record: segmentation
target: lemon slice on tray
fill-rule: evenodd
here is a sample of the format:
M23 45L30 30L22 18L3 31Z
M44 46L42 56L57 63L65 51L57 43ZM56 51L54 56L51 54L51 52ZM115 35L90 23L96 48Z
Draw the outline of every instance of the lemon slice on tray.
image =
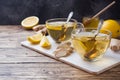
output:
M44 35L40 43L40 46L46 48L51 46L51 45L47 37L45 36Z
M42 33L38 33L32 36L28 36L27 40L31 43L33 44L37 44L40 43L41 39L42 41L43 35Z
M23 20L22 19L21 25L26 29L33 29L31 28L39 23L39 18L35 16L31 16L29 17L28 17Z

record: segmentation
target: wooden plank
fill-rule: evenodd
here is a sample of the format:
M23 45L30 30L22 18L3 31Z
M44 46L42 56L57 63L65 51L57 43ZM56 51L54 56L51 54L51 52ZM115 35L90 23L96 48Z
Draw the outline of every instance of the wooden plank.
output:
M76 69L68 67L69 66L65 67L67 66L61 66L61 64L50 63L44 64L40 63L42 64L3 64L0 68L2 74L0 74L1 75L7 76L7 74L11 74L13 76L21 78L24 76L24 78L34 78L36 79L36 78L48 78L49 77L52 75L56 75L55 76L60 74L60 76L64 76L65 78L65 76L69 78L70 78L74 77L69 74L75 74L73 75L79 78L83 78L92 76L91 77L93 76L83 72L80 73L80 71ZM108 75L110 79L110 75L112 79L113 78L112 76L116 77L113 79L117 79L118 78L116 72L110 71L112 72L107 73L107 74L100 77L98 78L102 78L103 76L107 78ZM36 76L37 77L33 76L33 74L37 73L35 72L38 72ZM47 70L47 76L44 76L46 73ZM112 74L114 73L115 75ZM39 72L40 70L40 74ZM46 66L47 65L49 66Z
M46 64L43 63L39 64L35 64L31 63L33 64L3 64L0 68L1 71L0 76L2 75L7 76L6 72L7 73L10 74L10 72L12 76L22 76L20 77L24 76L28 77L32 76L36 73L40 73L36 75L39 77L40 75L42 78L42 75L48 75L46 76L56 75L65 76L63 77L67 76L66 77L68 76L72 78L73 76L82 77L88 77L92 76L90 77L95 77L95 75L91 75L87 73L77 70L79 69L72 68L69 66L61 64L53 63L48 63L47 67ZM106 73L108 74L103 74L99 75L99 79L101 77L102 79L103 75L105 77L111 76L112 78L112 76L117 77L117 74L114 74L118 71L110 71L108 72ZM96 77L98 77L97 75ZM72 75L73 74L75 75Z

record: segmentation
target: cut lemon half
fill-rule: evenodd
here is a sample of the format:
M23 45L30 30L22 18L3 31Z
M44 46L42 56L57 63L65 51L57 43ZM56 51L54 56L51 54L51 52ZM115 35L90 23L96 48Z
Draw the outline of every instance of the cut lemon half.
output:
M38 24L39 20L39 18L35 16L31 16L26 18L21 22L21 25L26 29L32 29L32 27Z
M40 46L46 48L50 47L51 45L47 37L45 36L44 35L40 43Z
M41 39L43 38L43 34L42 33L38 33L32 36L28 36L27 40L31 43L33 44L37 44L40 43Z

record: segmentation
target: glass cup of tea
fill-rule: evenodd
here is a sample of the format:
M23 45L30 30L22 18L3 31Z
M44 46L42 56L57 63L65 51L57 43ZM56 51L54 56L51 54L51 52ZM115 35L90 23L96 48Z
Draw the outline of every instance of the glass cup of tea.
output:
M95 61L100 59L105 53L109 46L111 39L111 32L106 30L100 30L99 34L95 37L95 34L97 30L95 29L79 28L74 30L73 31L71 36L72 36L71 38L73 46L76 52L80 55L82 59L89 61Z
M68 18L56 18L54 19L50 19L46 21L46 25L48 33L56 43L59 43L66 40L69 40L71 36L71 33L73 30L74 29L77 27L77 21L74 19L70 19L69 22L66 23L67 19Z

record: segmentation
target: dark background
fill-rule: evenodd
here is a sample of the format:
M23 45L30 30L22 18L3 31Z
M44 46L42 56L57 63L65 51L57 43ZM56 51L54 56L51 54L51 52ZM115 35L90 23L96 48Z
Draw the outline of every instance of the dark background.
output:
M95 14L100 10L104 8L106 6L114 0L0 0L0 25L9 24L20 24L23 19L29 16L38 16L40 20L40 23L45 23L46 20L52 18L58 18L67 17L70 11L74 11L74 15L73 18L78 19L76 20L81 21L84 16L90 16ZM116 0L116 4L114 5L108 10L101 15L100 18L105 19L119 19L120 17L120 0Z

